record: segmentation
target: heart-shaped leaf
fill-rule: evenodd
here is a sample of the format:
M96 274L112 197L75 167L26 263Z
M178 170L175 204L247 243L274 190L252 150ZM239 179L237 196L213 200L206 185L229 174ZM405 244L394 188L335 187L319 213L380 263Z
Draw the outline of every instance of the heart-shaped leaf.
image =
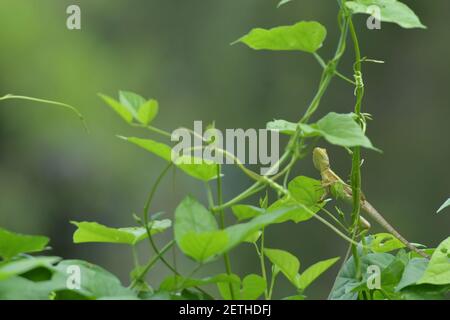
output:
M246 35L236 41L244 43L251 48L257 50L278 50L301 51L312 53L318 50L321 46L326 37L326 29L320 23L313 21L309 22L303 21L294 25L277 27L267 30L268 29L257 28L252 30Z

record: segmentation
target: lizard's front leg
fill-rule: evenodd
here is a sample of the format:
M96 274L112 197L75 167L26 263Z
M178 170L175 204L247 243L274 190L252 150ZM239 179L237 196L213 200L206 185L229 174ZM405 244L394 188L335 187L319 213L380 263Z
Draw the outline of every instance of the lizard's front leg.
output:
M327 198L327 197L333 193L331 193L331 189L332 183L330 182L326 182L322 181L321 184L321 189L325 191L324 192L322 196L320 198L319 203L320 203L324 202Z

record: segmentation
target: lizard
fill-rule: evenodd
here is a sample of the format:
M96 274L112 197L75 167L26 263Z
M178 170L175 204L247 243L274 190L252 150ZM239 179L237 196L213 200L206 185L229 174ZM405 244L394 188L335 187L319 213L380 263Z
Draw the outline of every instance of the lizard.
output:
M313 160L314 166L320 173L323 187L336 198L342 198L347 201L352 201L352 188L346 183L331 169L328 154L326 149L316 147L313 151ZM390 233L403 243L407 248L425 258L429 259L430 256L416 247L404 238L392 225L388 223L386 219L366 200L364 196L361 196L361 209L387 231ZM360 217L363 224L366 224L362 217Z

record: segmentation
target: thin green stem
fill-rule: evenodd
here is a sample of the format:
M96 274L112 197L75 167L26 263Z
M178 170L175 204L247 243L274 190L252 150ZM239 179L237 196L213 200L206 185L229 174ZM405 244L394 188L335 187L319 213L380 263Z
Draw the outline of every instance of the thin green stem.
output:
M265 257L264 253L265 247L265 231L263 227L262 231L260 241L259 258L260 258L261 272L263 278L266 284L266 288L264 293L265 295L265 299L268 300L269 300L269 293L267 283L268 283L267 276L266 268L265 263Z
M148 272L156 263L170 248L174 246L176 240L172 240L164 246L159 252L159 254L152 257L149 261L144 267L140 273L133 281L129 287L133 288L141 281L142 281Z
M137 251L136 245L132 245L131 247L133 258L134 266L135 268L139 267L140 263L139 265L139 259Z
M245 166L240 159L233 154L224 149L215 147L213 151L218 152L220 153L226 157L234 161L234 162L237 166L239 168L249 177L256 180L258 180L262 177L260 175L245 167ZM192 147L184 149L187 152L204 149L207 147L205 146L195 146L197 147Z
M360 147L353 148L352 159L351 183L353 199L352 222L352 226L356 231L359 226L361 203L361 151ZM361 65L361 55L359 43L355 28L350 16L349 19L349 28L354 48L355 56L355 65L354 63L355 78L360 77L356 87L356 101L354 111L360 121L362 125L364 120L361 118L361 107L364 94L364 88L362 80ZM355 258L355 265L357 273L357 278L361 277L361 268L359 255L356 245L351 249Z
M271 279L269 288L268 299L271 300L272 298L275 282L277 275L277 273L275 271L275 266L273 266L272 269L271 275Z
M155 127L150 125L146 125L135 123L130 124L135 127L143 128L148 130L166 137L171 138L172 134L166 131Z
M234 198L223 204L212 209L215 212L225 209L235 204L240 202L257 193L265 188L264 183L257 181L244 191L242 192ZM286 151L274 165L268 170L267 175L269 175L275 171L275 169L282 165L286 161L290 154L290 151ZM284 174L286 168L281 172L272 178L275 179L281 175L279 174ZM291 167L294 164L290 164Z
M217 180L216 178L217 184L217 199L219 207L223 202L222 187L221 168L220 164L218 164L216 165L217 171ZM221 229L224 229L225 227L225 221L224 214L224 210L220 210L219 212L220 218L220 225Z
M345 50L345 41L346 43L348 25L347 18L344 21L335 55L333 59L327 64L323 71L320 82L318 91L307 109L304 115L299 122L306 123L319 107L321 100L327 89L331 81L335 74L336 69L343 54Z
M196 273L200 270L203 265L204 264L200 263L186 276L178 287L181 290L186 282L187 281L192 278L195 274Z
M221 168L220 164L217 164L216 169L217 167L217 197L218 205L221 206L223 201L222 188ZM232 275L232 271L230 258L228 252L227 252L225 253L224 254L224 261L227 274L230 276ZM225 229L225 214L223 209L219 211L220 221L220 225L221 229ZM235 295L233 286L230 282L229 284L229 288L232 300L235 300Z
M211 188L208 182L205 181L204 183L206 191L207 198L209 206L212 209L214 206L214 202Z
M153 239L151 232L152 227L149 223L149 209L157 189L162 180L172 166L172 163L169 163L166 167L161 173L158 177L153 186L149 194L143 210L143 216L144 226L146 230L150 245L156 254L159 255L159 250L156 245ZM161 256L160 259L166 267L176 274L179 274L176 270L165 258Z
M68 104L55 101L37 98L25 96L9 94L6 95L0 98L0 101L4 100L13 99L23 100L41 103L46 104L59 106L68 109L76 114L80 120L81 120L86 131L89 132L89 128L83 115L74 107Z
M156 255L161 262L176 275L181 275L163 256L160 251L157 247L153 240L151 232L151 227L148 220L150 206L152 202L153 198L160 183L164 177L171 167L173 163L169 163L158 177L150 193L149 194L148 198L144 207L143 218L145 227L150 244ZM195 288L201 292L206 294L207 293L197 286Z
M344 258L337 274L336 279L335 277L335 282L332 287L330 291L328 296L328 300L330 299L336 285L336 282L337 278L341 273L342 272L349 257L353 247L353 243L349 243L348 247L345 254ZM354 237L352 237L352 240L354 240Z
M361 241L363 249L363 251L364 255L368 254L367 243L365 236L367 232L367 230L363 230L360 234Z
M260 182L256 182L258 183L255 183L243 192L232 199L225 203L220 206L214 207L213 210L215 212L228 208L240 202L257 193L264 189L266 187Z
M319 106L322 98L326 91L330 83L333 76L334 76L334 73L329 73L328 68L324 70L322 75L322 79L319 85L319 89L314 98L312 102L308 108L305 114L300 121L302 123L306 123L315 112Z
M334 72L336 76L337 76L343 80L353 85L356 85L355 81L352 80L338 71L336 69ZM314 51L313 55L316 59L321 67L324 69L328 66L326 64L320 55L315 52Z
M322 207L321 210L322 211L326 214L344 230L346 231L349 229L338 219L328 210Z

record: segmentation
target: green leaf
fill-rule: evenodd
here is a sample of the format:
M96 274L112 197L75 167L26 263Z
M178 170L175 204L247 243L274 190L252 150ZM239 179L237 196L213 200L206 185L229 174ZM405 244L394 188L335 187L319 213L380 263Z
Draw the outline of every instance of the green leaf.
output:
M378 149L374 147L361 128L354 120L354 114L339 114L331 112L314 124L293 123L283 120L275 120L267 123L266 128L269 130L276 130L284 134L293 135L299 126L305 137L311 137L320 136L326 139L329 143L345 147L352 147L359 146L379 151Z
M231 207L233 213L239 221L250 219L260 215L264 213L266 211L265 210L258 207L253 206L249 205L244 205L240 204L242 205L235 205Z
M255 232L246 238L245 237L244 242L253 243L257 242L258 240L261 236L262 235L262 231L257 231Z
M223 251L228 242L228 236L226 232L218 229L217 223L213 215L201 204L192 197L186 197L177 208L175 212L175 226L174 224L175 239L181 250L187 255L200 262L204 262Z
M122 286L120 282L114 275L99 267L80 260L66 260L61 262L55 266L50 266L59 258L47 257L40 257L32 260L35 260L36 267L45 267L53 270L53 275L50 280L40 281L34 281L17 276L14 276L0 282L0 299L22 299L43 300L50 299L51 297L59 299L66 297L68 299L94 299L120 297L121 299L125 297L134 298L135 294L130 290ZM70 290L66 287L71 274L68 273L69 267L76 266L80 268L80 289ZM15 265L16 271L23 271L31 267L25 263L21 265Z
M266 281L261 276L254 274L250 274L245 277L242 282L241 297L242 300L255 300L259 298L264 292L266 288Z
M346 147L356 147L358 146L379 151L378 149L374 147L370 141L365 135L361 127L354 121L354 114L351 113L347 114L340 114L332 112L321 119L315 124L310 125L306 124L299 124L301 129L306 136L321 136L330 143L336 145Z
M287 213L285 208L280 210L266 214L261 215L253 219L246 223L237 224L229 227L223 230L216 229L209 231L202 227L203 231L189 232L183 235L179 235L175 234L175 238L178 239L177 243L184 253L199 261L207 261L214 257L227 252L242 242L247 242L254 239L255 235L263 228L269 225L286 221L285 216ZM175 230L177 230L177 222L175 222ZM181 229L189 230L188 228L180 227Z
M382 269L381 278L381 284L382 288L386 289L390 292L394 291L396 286L401 280L403 273L405 269L405 262L400 259L396 259L388 265L383 271Z
M426 269L429 262L426 258L414 258L409 261L403 273L402 277L400 281L394 290L399 291L407 287L415 284L423 275Z
M202 263L206 262L210 260L224 251L227 246L229 238L227 233L222 230L217 231L205 232L199 233L191 232L185 235L178 243L178 245L183 252L185 254L191 257L197 261Z
M270 224L280 223L286 221L285 217L288 213L286 209L282 209L258 216L248 222L234 225L223 230L219 230L215 219L211 213L202 205L192 198L186 197L175 211L175 223L174 227L175 233L175 239L178 245L183 252L197 260L203 262L209 260L215 256L225 253L244 241L248 241L254 234Z
M424 273L423 277L416 283L421 284L425 284L446 285L450 284L450 236L440 244L435 251L432 256L427 268Z
M304 176L298 176L289 182L288 186L288 190L293 198L298 202L302 204L306 207L311 211L316 212L321 208L319 204L325 192L323 187L320 181L316 179L311 178ZM308 214L311 215L311 213Z
M293 198L284 197L273 203L269 208L269 212L276 210L285 209L291 213L285 216L287 220L292 220L296 223L306 221L312 218L314 214L320 210L321 206L321 200L325 192L320 181L304 176L300 176L293 179L288 185L288 189L292 197ZM298 203L302 204L305 207L300 207Z
M120 298L127 297L132 298L136 297L135 293L130 289L123 287L119 279L111 273L100 267L81 260L65 260L56 265L56 272L51 281L56 286L60 286L61 290L67 290L66 283L71 275L67 272L70 267L76 266L80 268L80 290L73 290L76 292L90 299L94 299L120 297Z
M172 152L172 148L169 146L165 144L154 141L155 140L137 138L131 137L119 137L138 146L154 154L167 161L167 162L171 162L172 160L172 155L171 157Z
M35 282L18 276L14 276L5 280L0 281L0 300L49 300L51 292L52 292L56 289L63 289L58 285L54 282L50 281L45 281Z
M329 298L332 300L356 300L358 296L358 289L365 289L368 275L365 271L369 265L377 265L382 271L388 267L396 259L393 255L386 253L371 253L361 257L361 267L363 279L358 279L353 256L345 262L344 266L338 275L333 286L333 288Z
M297 285L297 276L300 267L300 263L298 259L293 255L289 252L277 249L269 249L265 248L264 251L265 256L270 260L272 264L276 266L286 277L289 281L295 285Z
M387 299L392 300L397 300L402 298L402 294L396 291L395 288L400 282L406 266L408 262L406 254L402 254L395 256L384 253L379 253L377 254L370 254L363 258L365 260L361 269L363 273L362 276L362 280L359 286L352 291L357 292L369 290L367 283L370 273L367 273L368 266L375 265L381 269L380 279L381 281L380 285L383 290L383 294L376 290L372 291L374 300L383 300Z
M269 130L278 131L284 134L291 135L293 135L296 131L299 126L299 124L291 122L284 120L275 120L268 122L266 125L266 129Z
M241 281L238 276L232 275L233 281L229 281L227 282L223 281L217 283L217 285L222 297L226 300L231 300L232 296L230 290L230 285L232 286L234 294L234 298L238 300L255 300L259 298L264 292L266 288L266 283L264 279L260 276L255 274L250 274L245 277L242 281L242 288L241 285Z
M330 259L322 261L321 261L311 266L304 271L298 278L297 286L298 288L303 290L305 289L313 282L323 273L336 263L340 258L341 257L338 257Z
M25 273L34 269L42 267L51 269L54 263L61 259L57 257L30 257L32 258L27 257L19 260L11 261L0 263L0 281L18 275Z
M378 253L388 252L400 249L405 247L405 245L399 240L392 235L388 233L381 233L373 235L372 240L370 244L370 249L374 252L380 252Z
M6 260L10 259L15 256L22 253L27 253L38 252L44 250L49 242L49 238L42 236L35 236L25 235L14 233L0 227L0 256Z
M146 101L143 97L135 93L127 91L119 91L119 99L120 103L124 106L133 114L134 118L137 118L137 114L139 109Z
M132 113L134 118L143 124L146 125L150 124L152 120L156 117L157 113L158 113L159 105L157 101L153 99L147 101L141 96L132 92L124 91L120 91L119 94L120 103L124 106Z
M105 103L109 106L122 118L128 123L131 123L133 119L133 113L127 108L119 102L116 100L108 96L103 94L99 94L100 98L102 98Z
M416 14L405 4L399 1L395 0L356 0L354 1L347 1L345 4L353 13L366 14L372 15L374 6L378 7L380 10L380 15L381 21L395 23L404 28L426 28L420 21Z
M178 243L186 234L193 232L198 233L214 231L218 231L218 225L216 220L210 211L205 208L202 204L192 197L185 197L175 210L175 221L174 225L175 239Z
M257 50L291 50L302 51L312 53L318 50L321 46L326 37L326 29L319 23L314 21L310 22L303 21L291 26L281 26L269 30L258 28L252 30L246 35L236 41L244 43L251 48Z
M151 99L140 106L138 111L137 118L141 123L148 126L157 115L158 114L159 106L158 101Z
M330 300L356 300L359 293L352 291L362 283L362 281L359 281L356 277L356 273L355 264L352 256L345 264L343 268L336 278L334 283L333 288L329 297Z
M158 112L159 106L157 101L152 99L148 100L137 94L132 92L126 91L119 91L119 101L116 100L108 96L103 94L98 95L115 111L128 123L132 123L133 119L135 119L142 124L149 125L156 116Z
M443 210L448 207L450 207L450 198L448 199L447 199L445 203L437 210L437 213L439 213Z
M100 242L101 243L116 243L134 245L147 237L147 230L143 227L112 228L93 222L70 222L78 227L73 236L74 243ZM152 235L162 232L171 227L171 221L167 219L159 221L155 220L149 225Z
M189 175L200 180L207 181L217 178L217 169L216 164L212 163L211 161L207 161L193 157L185 160L185 156L177 159L176 163L174 163L176 166ZM165 144L161 143L148 139L144 139L129 137L119 137L134 144L158 156L168 162L172 162L172 148ZM182 163L186 160L187 163ZM178 159L180 161L178 164Z
M217 286L219 290L220 294L224 300L232 300L232 298L237 299L235 300L240 300L242 299L241 294L241 280L237 275L233 274L232 276L234 280L231 282L227 283L221 282L217 283ZM230 289L233 290L234 295L232 295Z
M259 231L264 228L272 224L282 223L282 222L286 221L286 216L290 214L286 208L281 208L281 209L264 214L254 218L246 223L237 224L229 227L223 230L228 234L228 245L224 249L222 253L224 253L230 250L239 244L243 242L248 240L254 233Z
M210 284L224 283L228 284L229 283L236 283L240 286L240 279L235 275L219 274L214 276L200 279L190 278L185 278L181 276L174 276L172 275L164 279L164 280L160 285L160 291L176 291L194 287L199 286Z
M420 285L416 285L407 287L401 291L401 297L406 300L448 300L448 293L450 290L450 285L445 286L441 286L425 284Z

